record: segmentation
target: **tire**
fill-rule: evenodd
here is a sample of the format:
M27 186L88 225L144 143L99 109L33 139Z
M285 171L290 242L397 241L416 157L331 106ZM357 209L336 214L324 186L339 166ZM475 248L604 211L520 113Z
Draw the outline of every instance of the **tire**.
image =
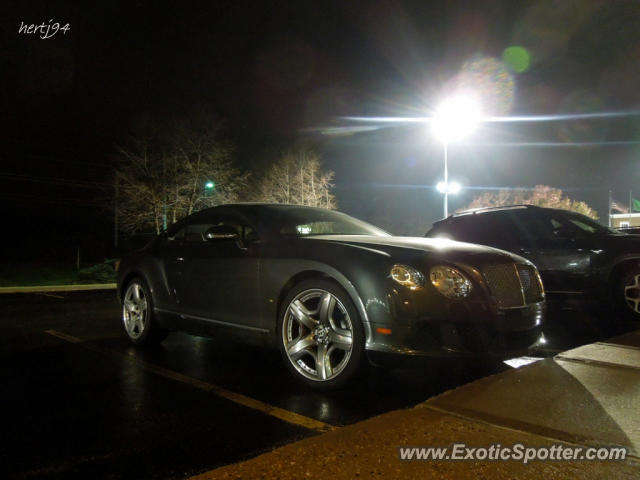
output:
M144 281L140 277L135 277L127 284L122 297L122 319L125 332L129 340L136 345L148 345L157 344L164 340L168 334L167 331L158 327L153 316L153 300L149 289Z
M278 321L277 331L279 348L285 363L292 374L300 381L316 389L327 390L345 386L361 369L363 363L365 338L361 319L351 299L343 289L333 282L323 279L311 279L300 283L291 290L283 302Z
M625 272L620 278L615 288L614 295L614 302L617 309L626 319L640 321L640 265L636 265Z

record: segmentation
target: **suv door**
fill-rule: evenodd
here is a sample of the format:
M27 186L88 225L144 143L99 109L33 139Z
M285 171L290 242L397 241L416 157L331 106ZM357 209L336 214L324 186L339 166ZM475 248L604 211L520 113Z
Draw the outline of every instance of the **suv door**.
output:
M532 245L532 254L530 259L535 263L539 270L548 293L581 294L590 290L593 270L592 259L597 249L597 238L591 230L589 225L561 211L544 210L531 213L528 229Z

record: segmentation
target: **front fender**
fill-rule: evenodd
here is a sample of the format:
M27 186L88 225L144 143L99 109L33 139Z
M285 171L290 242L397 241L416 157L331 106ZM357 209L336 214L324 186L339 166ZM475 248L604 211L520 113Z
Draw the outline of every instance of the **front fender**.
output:
M620 270L620 268L624 268L624 264L633 264L634 262L640 265L640 254L635 253L631 253L615 257L615 258L605 264L601 269L601 274L603 279L606 279L608 284L610 284L614 277Z
M315 275L330 278L339 284L347 293L353 302L361 318L365 330L366 338L370 338L370 316L362 300L362 293L348 275L339 270L333 265L320 261L297 259L267 259L262 260L261 271L261 283L263 291L263 302L262 309L265 326L270 331L275 331L280 306L278 301L284 289L295 284L294 279L299 278L308 278Z
M146 252L136 252L122 261L117 275L117 289L118 301L121 302L121 296L126 285L130 279L137 276L142 278L147 284L153 297L155 307L162 308L170 308L173 304L173 300L166 275L163 267L161 258Z

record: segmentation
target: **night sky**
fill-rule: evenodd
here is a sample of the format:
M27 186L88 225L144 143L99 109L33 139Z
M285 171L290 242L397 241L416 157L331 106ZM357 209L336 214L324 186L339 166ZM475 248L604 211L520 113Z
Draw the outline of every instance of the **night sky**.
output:
M571 197L588 202L606 223L608 189L624 202L630 189L640 190L636 160L640 138L640 87L640 2L634 1L379 1L187 2L3 2L1 43L2 163L0 170L0 195L6 246L38 245L31 255L54 255L74 244L110 243L112 222L109 206L116 147L146 124L205 112L225 122L225 135L236 143L238 164L246 169L265 164L278 151L301 141L322 152L325 166L336 172L336 195L341 210L388 228L392 219L403 219L396 233L422 234L442 213L442 198L433 187L442 178L442 148L424 124L359 123L344 117L410 117L431 115L442 97L460 83L479 89L490 115L552 115L591 112L629 113L622 116L576 121L485 123L466 142L450 146L450 176L468 188L450 202L453 209L466 205L480 188L532 187L539 183L561 188ZM18 32L22 24L49 24L51 20L71 28L50 38ZM522 46L531 59L527 66L502 61L509 46Z

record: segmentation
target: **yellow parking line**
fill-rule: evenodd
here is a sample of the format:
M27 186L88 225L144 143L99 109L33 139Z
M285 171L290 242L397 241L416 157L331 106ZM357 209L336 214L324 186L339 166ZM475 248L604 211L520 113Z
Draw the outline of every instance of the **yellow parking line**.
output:
M152 373L177 381L214 394L240 405L244 406L298 426L321 432L326 432L339 428L312 418L289 411L223 388L144 361L130 354L122 354L87 345L82 339L54 330L45 330L46 333L71 343L82 344L82 347L106 355L125 358Z
M60 332L53 330L45 330L45 333L66 341L72 343L81 343L84 341L81 339L73 336Z

